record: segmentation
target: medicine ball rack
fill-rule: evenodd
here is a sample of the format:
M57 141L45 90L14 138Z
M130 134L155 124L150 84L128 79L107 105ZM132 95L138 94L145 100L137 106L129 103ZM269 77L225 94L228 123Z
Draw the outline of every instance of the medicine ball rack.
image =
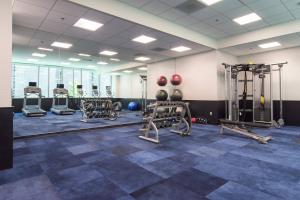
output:
M152 142L156 143L160 143L159 137L159 133L158 129L163 128L172 128L170 132L176 133L182 136L186 136L190 135L191 131L191 124L192 126L189 104L184 102L178 101L158 101L155 103L147 106L150 112L147 116L143 118L144 123L144 127L139 131L144 135L139 136L139 138ZM151 137L152 134L155 137Z
M231 65L223 63L225 67L225 91L226 101L225 120L220 120L221 126L220 134L223 134L224 129L249 137L263 143L267 143L271 138L270 136L264 137L257 134L251 131L252 127L262 127L266 128L275 127L279 128L284 125L282 109L282 66L288 62L283 63L271 64L243 64ZM279 77L278 76L279 89L280 111L280 117L277 122L273 118L273 73L278 71Z

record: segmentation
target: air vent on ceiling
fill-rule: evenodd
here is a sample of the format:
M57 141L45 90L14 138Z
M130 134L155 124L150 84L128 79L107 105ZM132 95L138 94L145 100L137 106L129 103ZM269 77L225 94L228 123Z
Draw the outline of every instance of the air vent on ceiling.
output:
M149 49L152 51L160 52L169 50L164 48L158 47L157 48Z
M187 14L191 14L206 7L206 5L205 5L200 2L196 0L188 0L183 3L176 6L175 9L179 10Z

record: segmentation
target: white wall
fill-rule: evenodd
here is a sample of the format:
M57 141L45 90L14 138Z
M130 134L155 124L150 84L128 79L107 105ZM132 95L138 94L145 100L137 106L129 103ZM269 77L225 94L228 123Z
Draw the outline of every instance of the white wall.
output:
M182 57L165 61L149 64L147 73L148 79L147 87L148 91L148 99L155 99L156 92L160 89L163 89L167 91L170 96L175 86L171 85L170 82L171 76L176 73L182 76L183 81L177 88L183 92L183 98L187 100L224 100L224 69L223 62L230 63L237 63L237 58L223 52L215 50L194 55ZM113 83L116 87L115 96L119 98L141 98L141 86L139 74L127 74L115 77ZM157 85L156 80L162 75L168 79L168 84L163 87Z
M217 87L217 61L216 57L217 55L216 51L212 51L204 53L183 57L179 58L166 61L152 64L148 64L148 98L155 98L156 92L160 89L164 89L170 93L174 87L170 83L170 79L173 74L178 73L183 78L182 84L177 87L183 92L184 99L193 100L218 100ZM161 87L156 84L156 81L161 75L166 76L168 80L167 86ZM176 71L175 68L175 62L176 64Z
M13 2L5 0L7 1L1 1L0 5L1 9L0 16L0 21L1 33L0 42L1 46L0 63L1 70L0 77L0 107L10 107L11 105L11 83L12 69L11 65L12 51L12 3Z
M258 54L254 54L245 56L238 57L238 63L246 63L250 62L257 63L265 63L267 64L283 62L287 61L289 63L283 67L283 100L300 100L300 92L299 88L300 82L300 47L295 47L297 48L292 48L273 51ZM278 75L275 71L273 78L274 78L274 84L273 91L275 100L278 99Z
M142 87L141 83L140 74L138 73L134 73L130 74L125 74L117 76L113 76L116 77L112 79L113 81L113 86L115 89L115 95L113 95L117 98L141 98L142 96Z

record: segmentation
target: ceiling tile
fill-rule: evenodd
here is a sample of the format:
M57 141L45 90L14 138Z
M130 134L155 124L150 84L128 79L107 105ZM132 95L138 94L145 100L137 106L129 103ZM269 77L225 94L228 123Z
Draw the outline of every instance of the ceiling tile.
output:
M57 34L61 34L65 32L69 26L70 25L68 25L61 23L56 22L49 20L45 20L42 24L39 29L45 31L55 33Z
M286 12L287 13L277 14L279 15L274 15L269 17L265 17L264 20L265 21L269 24L272 25L274 25L287 22L294 20L294 18L290 13ZM300 10L299 11L300 13Z
M180 4L185 2L187 0L159 0L161 1L171 6L171 7L175 7Z
M260 1L256 1L252 3L247 4L249 8L253 9L254 11L263 10L264 10L271 7L280 5L281 3L281 1L279 0L258 0Z
M72 27L68 27L64 33L63 32L64 35L78 38L87 38L90 33L90 32L83 29L80 29L76 27L70 26Z
M139 7L138 8L142 6L151 1L152 0L119 0L121 1L135 7Z
M248 7L244 6L231 10L224 12L223 13L225 16L231 19L232 19L246 15L253 12L254 11L251 11Z
M207 7L205 8L204 8L192 14L192 16L201 21L207 19L216 15L220 13L216 11L211 8Z
M226 11L241 7L244 5L238 0L224 0L215 4L211 5L212 8L220 12L226 12Z
M155 15L159 15L165 11L171 8L170 7L170 6L166 4L161 2L158 0L153 0L141 7L142 10L146 11Z
M90 20L98 22L104 24L108 22L114 18L114 17L97 11L95 10L87 10L89 11L82 16L82 17Z
M88 11L88 9L82 6L72 3L68 1L62 0L58 0L53 8L53 10L61 12L78 17L80 17Z
M76 21L80 18L72 15L69 15L62 12L52 10L49 14L46 19L59 23L67 24L68 25L72 25L76 23Z
M24 15L14 14L13 17L13 24L14 24L26 27L37 29L41 24L43 20L43 18L39 18L35 16L28 15Z
M199 22L199 20L191 16L187 15L183 17L176 20L175 23L178 24L182 25L183 26L188 26L192 24L195 24Z
M268 26L268 24L263 21L256 21L258 22L254 22L249 24L247 24L243 26L249 30L249 31L253 31L258 29L263 28Z
M210 18L203 21L205 23L211 26L217 27L220 24L231 22L232 20L229 19L223 15L219 14L217 15L216 15Z
M16 0L19 1L25 2L27 3L41 7L49 9L53 6L56 1L57 0Z
M20 1L15 1L14 5L13 6L13 14L16 15L28 15L33 16L35 17L44 19L48 13L49 11L49 9L44 8L34 5Z
M170 9L169 9L162 13L162 14L159 16L163 18L171 21L176 20L179 18L184 17L186 14L180 11L173 8L172 8Z

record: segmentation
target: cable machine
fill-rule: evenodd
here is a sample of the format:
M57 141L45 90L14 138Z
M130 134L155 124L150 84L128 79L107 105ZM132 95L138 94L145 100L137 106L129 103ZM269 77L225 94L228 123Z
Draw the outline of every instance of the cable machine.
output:
M263 137L251 132L251 127L280 127L284 125L282 109L282 68L285 63L269 64L244 64L230 65L223 63L225 67L225 89L226 101L225 120L220 120L221 124L221 133L223 133L224 129L255 139L262 143L266 143L272 137ZM280 109L280 118L277 122L273 118L273 74L275 71L279 71L279 87Z

